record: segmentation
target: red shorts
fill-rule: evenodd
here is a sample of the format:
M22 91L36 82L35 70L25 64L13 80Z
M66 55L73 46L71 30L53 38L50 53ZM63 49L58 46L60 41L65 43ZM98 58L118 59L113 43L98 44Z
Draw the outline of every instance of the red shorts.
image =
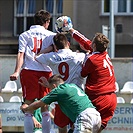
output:
M56 104L55 111L54 119L54 123L59 127L62 128L70 124L70 126L73 125L72 121L62 112L58 104Z
M115 93L108 93L110 94L95 96L89 96L89 98L92 102L95 107L96 107L97 111L99 111L100 115L101 113L102 125L104 127L106 127L109 120L113 117L117 104L117 98Z
M48 72L40 71L29 70L23 69L20 74L20 80L22 88L23 96L26 100L33 100L37 98L38 99L39 99L46 95L50 92L50 89L44 87L39 84L38 83L38 82L40 78L41 77L43 76L47 78L48 79L51 75L52 77L52 72Z

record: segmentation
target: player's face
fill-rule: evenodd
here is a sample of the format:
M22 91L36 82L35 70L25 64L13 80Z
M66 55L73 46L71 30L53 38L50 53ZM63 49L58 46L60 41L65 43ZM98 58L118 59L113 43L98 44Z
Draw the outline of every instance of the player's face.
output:
M46 21L45 26L44 24L45 29L48 29L50 22L50 20Z
M92 39L91 47L93 50L94 53L96 50L96 44L94 43L95 37Z

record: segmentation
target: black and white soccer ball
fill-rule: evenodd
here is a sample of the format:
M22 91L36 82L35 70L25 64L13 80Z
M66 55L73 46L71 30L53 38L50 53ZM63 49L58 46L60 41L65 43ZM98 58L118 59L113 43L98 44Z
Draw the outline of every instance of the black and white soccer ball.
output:
M70 28L72 28L72 25L71 18L67 16L63 16L59 17L56 21L55 25L55 29L58 33L67 34Z

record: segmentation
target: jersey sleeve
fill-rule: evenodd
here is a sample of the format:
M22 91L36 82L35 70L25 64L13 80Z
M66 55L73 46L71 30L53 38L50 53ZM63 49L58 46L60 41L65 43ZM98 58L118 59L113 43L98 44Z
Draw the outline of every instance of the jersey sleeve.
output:
M86 58L82 67L81 74L82 77L87 77L88 76L90 72L92 72L94 67L92 62L91 61L89 57L86 57ZM88 54L87 56L89 56Z
M54 44L53 37L56 35L54 34L55 35L50 35L45 38L42 43L42 50L48 47L49 47L49 46Z
M58 91L57 93L56 89L52 89L54 90L50 90L52 91L40 100L45 103L50 105L52 102L57 102L58 100Z
M91 46L90 46L92 42L83 35L77 31L75 30L72 36L73 36L74 39L87 50L93 51L92 50Z
M26 33L25 35L24 33L20 35L19 38L19 47L18 51L21 52L25 52L28 40L28 36L27 38Z
M36 55L36 59L35 57L36 61L38 61L40 63L47 65L49 65L49 61L47 60L49 56L49 52L48 54L41 54L37 56Z

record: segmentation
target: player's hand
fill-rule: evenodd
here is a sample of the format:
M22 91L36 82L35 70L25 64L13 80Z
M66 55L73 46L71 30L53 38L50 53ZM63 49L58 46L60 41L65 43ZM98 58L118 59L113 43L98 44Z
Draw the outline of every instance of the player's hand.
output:
M13 81L18 79L19 74L20 73L16 72L11 75L10 76L10 80Z
M33 115L32 119L33 118L34 127L37 128L42 128L42 126Z
M24 112L25 112L27 107L28 107L28 104L25 104L24 102L24 104L20 106L20 109Z
M38 83L44 87L50 88L49 87L49 83L45 77L42 77L40 78Z
M42 126L38 121L34 123L35 128L42 128Z

